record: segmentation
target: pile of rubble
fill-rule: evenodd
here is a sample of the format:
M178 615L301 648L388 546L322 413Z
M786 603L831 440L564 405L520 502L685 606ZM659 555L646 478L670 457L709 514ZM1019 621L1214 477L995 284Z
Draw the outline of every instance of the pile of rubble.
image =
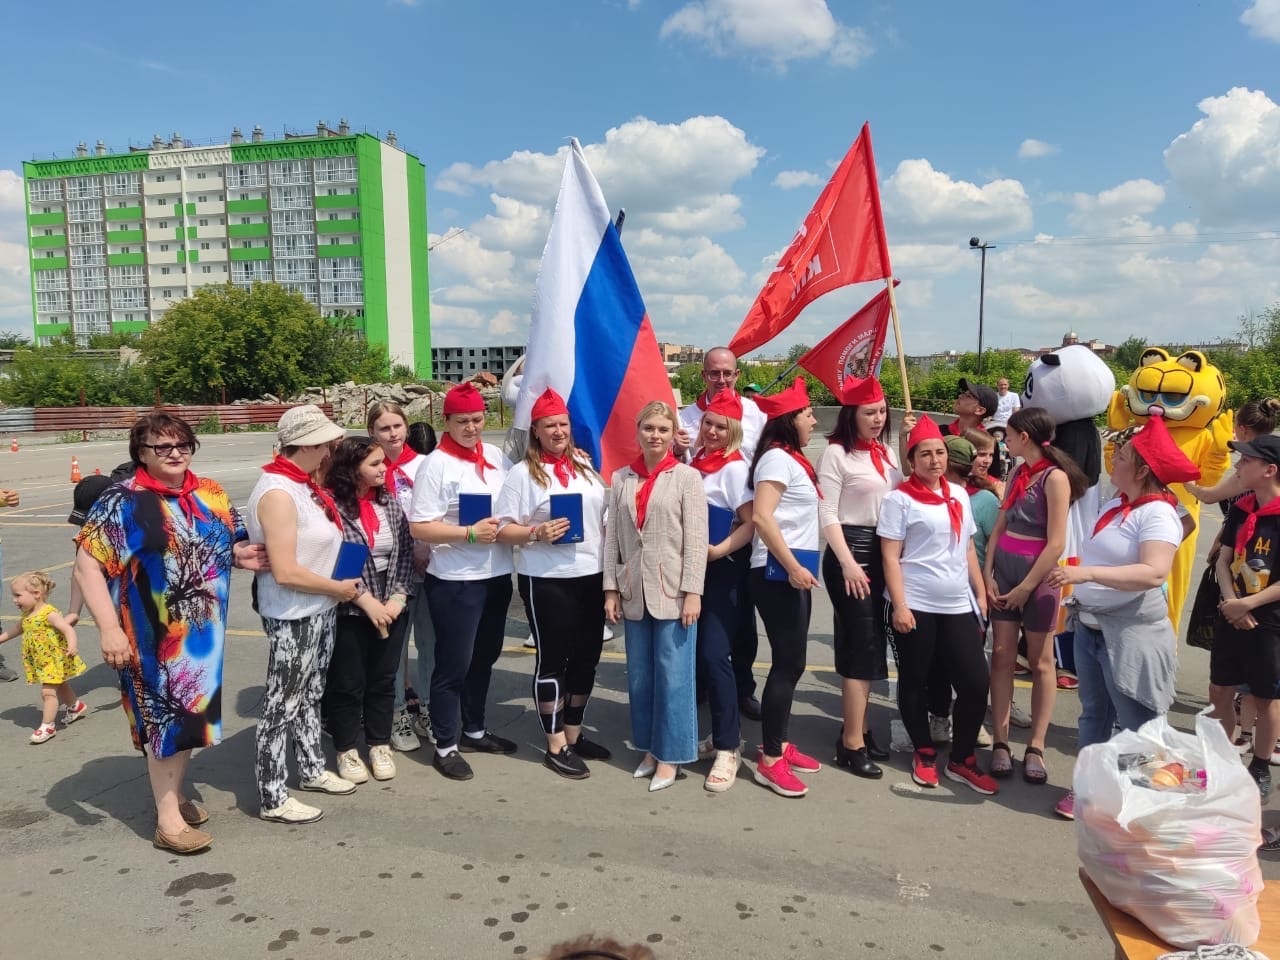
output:
M345 383L324 388L311 386L299 394L284 399L267 393L257 400L241 400L236 403L332 404L335 421L346 426L364 426L368 408L379 401L389 401L401 405L410 421L432 419L438 423L442 414L444 389L434 390L426 385L414 383L404 384L379 383L375 384L359 384L349 381ZM496 410L500 401L498 389L481 390L490 410Z

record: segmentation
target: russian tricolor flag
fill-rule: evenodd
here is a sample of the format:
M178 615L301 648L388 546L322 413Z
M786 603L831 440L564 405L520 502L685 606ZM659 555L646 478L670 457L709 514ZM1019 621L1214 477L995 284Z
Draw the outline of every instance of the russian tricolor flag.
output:
M649 318L601 190L588 167L577 139L572 140L536 286L528 344L514 420L515 430L528 432L533 402L549 385L567 399L576 446L587 451L607 482L615 469L630 463L639 455L635 417L645 404L658 399L673 405L674 396Z

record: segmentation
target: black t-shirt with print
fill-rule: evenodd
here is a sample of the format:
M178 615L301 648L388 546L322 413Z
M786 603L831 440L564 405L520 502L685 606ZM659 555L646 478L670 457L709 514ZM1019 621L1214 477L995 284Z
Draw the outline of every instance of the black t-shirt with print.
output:
M1236 536L1247 515L1237 506L1233 506L1222 527L1222 542L1225 549L1232 550L1231 571L1237 596L1252 596L1268 586L1276 577L1277 557L1280 552L1280 516L1259 517L1252 536L1241 554L1233 552ZM1280 600L1252 610L1253 617L1260 625L1272 630L1280 630Z

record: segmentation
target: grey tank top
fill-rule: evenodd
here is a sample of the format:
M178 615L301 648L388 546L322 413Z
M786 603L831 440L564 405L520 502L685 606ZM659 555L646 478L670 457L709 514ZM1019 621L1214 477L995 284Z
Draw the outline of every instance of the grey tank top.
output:
M1047 477L1058 468L1052 466L1037 477L1027 489L1023 496L1006 510L1006 531L1011 534L1028 539L1047 539L1047 496L1044 485Z

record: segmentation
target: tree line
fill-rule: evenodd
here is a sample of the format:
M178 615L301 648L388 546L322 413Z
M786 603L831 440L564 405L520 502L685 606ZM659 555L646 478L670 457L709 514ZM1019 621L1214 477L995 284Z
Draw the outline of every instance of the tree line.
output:
M368 383L386 379L389 371L385 347L367 342L349 317L324 318L304 296L271 283L259 283L248 289L231 285L199 288L192 297L170 307L157 322L137 335L111 334L90 336L86 346L99 350L130 346L139 352L138 363L85 356L71 333L46 346L36 346L17 333L0 335L0 348L15 349L14 359L0 385L0 401L10 406L147 405L154 403L220 403L272 393L283 398L310 386L354 381Z

